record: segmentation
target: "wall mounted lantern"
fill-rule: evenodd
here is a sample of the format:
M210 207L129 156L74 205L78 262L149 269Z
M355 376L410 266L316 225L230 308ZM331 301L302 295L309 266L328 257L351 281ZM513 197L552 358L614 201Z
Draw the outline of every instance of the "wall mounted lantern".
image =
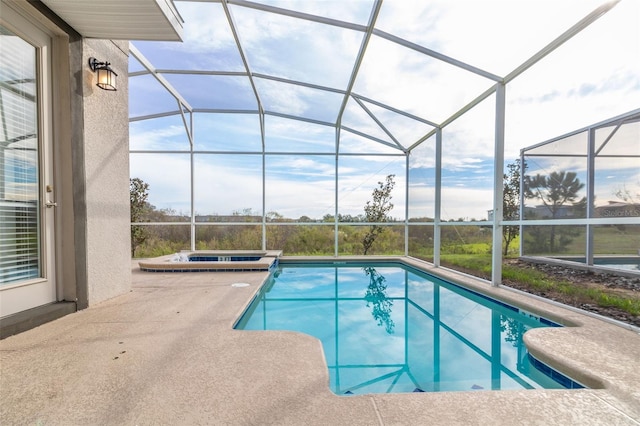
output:
M92 71L96 72L97 76L97 81L96 85L104 90L113 91L117 91L116 84L116 80L117 74L110 67L110 62L100 62L95 58L91 57L89 60L89 66Z

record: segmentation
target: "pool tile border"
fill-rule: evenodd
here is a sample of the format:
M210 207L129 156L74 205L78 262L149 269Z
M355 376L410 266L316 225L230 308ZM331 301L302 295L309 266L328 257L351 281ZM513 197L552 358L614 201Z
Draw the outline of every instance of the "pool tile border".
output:
M568 389L583 389L587 388L587 387L574 380L535 358L530 352L527 355L532 366L542 373L549 377L556 382Z

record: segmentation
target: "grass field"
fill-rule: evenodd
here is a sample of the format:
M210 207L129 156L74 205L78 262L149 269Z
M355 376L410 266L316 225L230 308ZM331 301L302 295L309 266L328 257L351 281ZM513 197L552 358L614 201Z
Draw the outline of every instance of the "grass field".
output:
M502 276L504 280L514 281L534 292L557 293L564 296L602 307L614 307L635 316L640 315L640 297L628 297L609 289L602 288L584 287L568 281L554 279L543 272L530 269L525 269L518 266L505 263L503 267ZM443 255L440 262L445 266L486 279L491 279L491 256L483 254L473 255L466 254L464 255Z

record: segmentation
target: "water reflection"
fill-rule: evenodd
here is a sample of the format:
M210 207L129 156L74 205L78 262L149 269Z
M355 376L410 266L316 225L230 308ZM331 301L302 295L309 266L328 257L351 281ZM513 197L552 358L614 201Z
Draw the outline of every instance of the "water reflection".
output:
M372 305L372 315L377 322L378 326L384 326L387 333L392 334L394 331L395 324L391 316L393 301L387 297L386 291L387 287L385 283L386 279L383 275L379 274L374 267L369 266L362 269L369 278L369 284L366 291L365 298L367 302L366 306L369 307Z
M501 332L505 333L504 337L504 341L512 343L514 347L518 347L522 345L524 332L526 331L524 325L520 322L512 318L510 318L504 315L500 315L500 328Z
M294 330L314 336L321 340L330 374L330 387L337 395L368 393L419 392L496 389L563 388L559 384L530 366L522 335L529 329L544 326L538 320L432 276L397 266L306 266L281 266L282 272L257 297L236 327L241 329L262 330Z

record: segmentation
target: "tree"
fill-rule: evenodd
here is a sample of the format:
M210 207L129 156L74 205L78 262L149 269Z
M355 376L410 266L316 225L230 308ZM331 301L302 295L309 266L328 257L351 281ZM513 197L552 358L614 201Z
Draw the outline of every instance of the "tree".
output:
M505 342L510 342L515 347L522 347L524 350L523 336L526 331L531 328L526 326L520 321L512 317L505 315L500 314L500 331L505 333L504 338Z
M536 198L540 199L550 212L552 218L556 218L561 206L568 202L576 205L581 202L578 199L578 193L584 186L577 177L576 172L569 172L562 171L558 172L553 172L548 176L538 174L532 178L531 176L525 176L525 195L529 198Z
M516 160L515 162L507 165L508 173L503 175L503 216L504 220L518 220L520 207L520 184L521 168L520 161ZM505 244L503 254L507 256L510 244L519 234L520 226L508 225L503 227L503 237Z
M631 204L638 204L640 200L640 191L635 193L628 189L624 183L622 187L614 192L615 196L625 202ZM637 186L640 187L640 182Z
M147 202L149 185L139 178L132 178L130 181L130 217L131 223L141 222L146 220L146 216L151 209L151 205ZM136 248L146 241L148 237L148 232L145 227L138 225L131 225L131 256L135 257Z
M552 219L556 219L562 207L567 203L571 203L576 211L580 213L586 211L586 197L579 199L579 192L584 186L577 177L576 172L569 172L561 171L559 172L553 172L546 176L538 174L535 177L525 176L524 185L525 196L528 198L540 199L544 205L549 210ZM556 226L550 226L548 250L552 252L556 251ZM561 248L569 244L572 240L566 231L560 235Z
M391 174L386 177L385 182L378 182L379 188L374 189L372 195L373 200L366 201L364 222L375 223L388 222L388 213L392 210L393 205L390 201L392 197L391 194L395 184L394 179L395 175ZM362 240L364 256L366 255L377 238L386 228L376 224L372 224Z

